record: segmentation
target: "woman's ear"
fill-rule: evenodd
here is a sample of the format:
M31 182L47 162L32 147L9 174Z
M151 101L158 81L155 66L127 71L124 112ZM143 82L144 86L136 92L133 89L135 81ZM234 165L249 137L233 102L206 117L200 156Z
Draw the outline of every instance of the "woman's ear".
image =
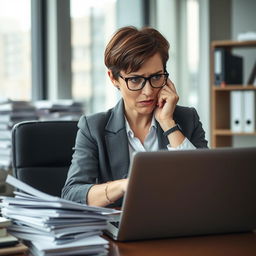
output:
M116 88L120 89L119 84L119 82L115 79L111 70L108 70L108 75L111 81Z

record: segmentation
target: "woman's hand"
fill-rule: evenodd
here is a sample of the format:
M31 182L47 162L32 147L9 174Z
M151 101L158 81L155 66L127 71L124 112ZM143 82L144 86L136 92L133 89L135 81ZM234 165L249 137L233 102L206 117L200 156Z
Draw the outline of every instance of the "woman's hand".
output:
M176 90L174 85L169 78L166 85L159 91L158 98L158 102L157 106L155 110L155 117L161 126L163 130L169 129L170 127L175 125L175 123L173 119L173 114L177 103L179 99L179 97Z
M127 190L128 182L128 178L127 178L125 179L120 180L121 182L121 188L123 192L124 195Z
M98 184L93 185L90 189L87 196L87 201L88 205L93 206L98 206L103 207L110 204L114 202L123 196L127 190L128 182L129 181L126 177L126 179L122 179L109 182L108 183Z

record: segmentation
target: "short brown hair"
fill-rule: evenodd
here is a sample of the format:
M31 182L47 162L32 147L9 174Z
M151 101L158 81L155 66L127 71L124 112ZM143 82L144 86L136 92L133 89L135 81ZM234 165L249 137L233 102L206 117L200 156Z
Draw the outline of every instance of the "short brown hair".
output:
M121 70L123 70L128 73L138 71L144 62L157 53L159 53L161 57L164 69L166 68L166 64L168 60L169 56L168 52L169 48L169 43L162 34L155 29L149 27L145 27L139 30L135 27L131 26L127 26L120 29L115 33L110 41L106 47L105 52L105 64L107 68L111 70L115 79L117 79L119 75Z

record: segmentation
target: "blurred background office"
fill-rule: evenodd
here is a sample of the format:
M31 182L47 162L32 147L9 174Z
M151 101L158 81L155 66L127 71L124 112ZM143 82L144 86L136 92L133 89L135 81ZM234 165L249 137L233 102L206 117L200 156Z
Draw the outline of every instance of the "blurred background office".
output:
M180 98L179 104L196 107L201 118L206 134L207 139L211 142L210 129L211 105L210 94L210 43L214 40L237 40L239 34L249 31L256 31L255 13L256 7L256 0L91 0L0 0L0 100L10 99L27 101L68 99L84 103L84 110L86 114L102 111L114 106L119 97L118 93L108 80L103 56L106 43L117 28L127 25L133 25L139 27L147 25L155 27L163 33L170 43L170 60L168 66L168 71L177 88ZM250 136L234 136L232 146L238 146L256 145L256 135ZM251 65L255 60L255 52L239 50L247 58L244 67L245 81L249 75Z

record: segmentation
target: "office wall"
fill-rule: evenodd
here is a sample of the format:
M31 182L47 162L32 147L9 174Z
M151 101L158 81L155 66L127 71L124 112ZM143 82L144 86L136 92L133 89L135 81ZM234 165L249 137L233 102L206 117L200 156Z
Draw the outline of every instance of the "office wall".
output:
M128 0L130 1L117 0L117 28L130 25L140 27L144 25L143 2L142 0Z
M256 21L255 17L256 5L256 1L254 0L233 0L232 9L232 32L231 30L233 40L237 40L239 34L248 32L249 31L254 31L256 34ZM251 69L255 61L256 57L255 49L244 49L240 50L240 48L237 52L237 53L242 55L243 57L244 55L244 83L247 83L249 75L251 71Z
M233 0L232 5L232 37L234 40L236 39L238 34L243 32L252 31L256 32L256 17L255 19L256 11L256 1L254 0Z
M209 25L210 41L217 40L227 40L231 39L231 24L232 18L231 20L232 6L232 0L209 0Z
M247 32L252 31L256 32L256 17L255 19L256 11L256 0L232 0L231 17L231 35L233 40L237 40L239 34ZM255 61L256 61L256 49L240 49L233 52L244 57L244 66L243 70L244 74L244 83L246 84L251 71ZM235 136L233 142L235 147L240 146L256 146L256 136L248 136L244 137L240 136Z
M238 34L247 32L248 31L252 31L256 32L255 12L256 8L256 0L209 0L209 33L210 41L217 40L238 40ZM246 84L250 73L256 58L255 53L255 49L250 49L237 49L233 50L233 53L244 57L244 65L243 70L244 76L243 83ZM233 146L237 147L256 146L256 136L233 136Z

